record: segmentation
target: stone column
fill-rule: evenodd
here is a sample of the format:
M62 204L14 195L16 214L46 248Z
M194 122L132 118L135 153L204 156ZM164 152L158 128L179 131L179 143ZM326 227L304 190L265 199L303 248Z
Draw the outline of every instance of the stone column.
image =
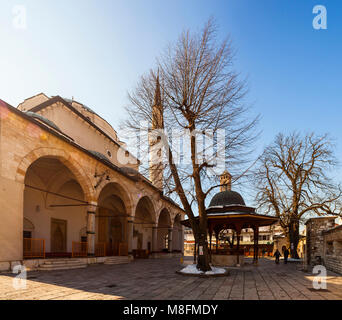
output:
M168 230L168 252L170 252L171 253L173 249L172 246L172 238L173 230L174 229L170 228Z
M95 222L96 209L97 203L91 203L87 208L87 238L88 252L88 256L95 256L95 232L96 220Z
M127 234L128 250L128 254L131 255L133 254L133 222L132 220L128 220L127 223Z
M158 246L157 241L158 228L157 226L153 226L152 229L152 253L156 253L158 251L157 244Z

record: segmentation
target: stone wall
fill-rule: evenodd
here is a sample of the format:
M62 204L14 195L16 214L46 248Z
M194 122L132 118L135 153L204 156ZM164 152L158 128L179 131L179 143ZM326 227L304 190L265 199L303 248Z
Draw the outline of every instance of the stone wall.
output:
M336 272L342 273L342 226L335 227L335 221L336 217L332 216L333 217L322 217L309 219L306 224L306 265L310 268L318 264L322 264L329 270Z
M325 255L324 258L325 266L330 270L342 274L342 226L339 226L332 229L323 232L324 240L324 251Z

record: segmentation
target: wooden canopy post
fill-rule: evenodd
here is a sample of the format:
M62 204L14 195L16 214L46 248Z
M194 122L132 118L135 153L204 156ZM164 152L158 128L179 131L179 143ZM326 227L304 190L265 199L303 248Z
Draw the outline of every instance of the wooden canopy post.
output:
M194 264L196 264L197 260L196 262L197 254L197 246L196 239L195 237L194 250Z
M257 265L258 263L258 246L259 230L259 226L257 225L253 227L254 233L254 251L253 264Z
M240 242L241 229L242 229L240 224L236 224L235 226L237 237L237 266L241 265L240 264L239 256Z

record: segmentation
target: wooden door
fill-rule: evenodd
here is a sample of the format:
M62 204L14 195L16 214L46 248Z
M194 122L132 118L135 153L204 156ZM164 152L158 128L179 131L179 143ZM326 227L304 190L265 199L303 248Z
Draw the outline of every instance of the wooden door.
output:
M65 252L67 251L66 247L67 239L67 221L65 220L56 219L52 218L51 221L51 252Z

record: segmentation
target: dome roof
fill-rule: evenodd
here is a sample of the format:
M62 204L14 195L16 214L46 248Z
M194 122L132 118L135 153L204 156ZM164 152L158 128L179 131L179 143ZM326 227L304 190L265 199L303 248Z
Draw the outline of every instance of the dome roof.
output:
M222 191L213 196L210 203L209 207L221 206L236 205L241 205L245 206L245 204L244 200L241 195L237 192L229 190L225 190L227 191Z

